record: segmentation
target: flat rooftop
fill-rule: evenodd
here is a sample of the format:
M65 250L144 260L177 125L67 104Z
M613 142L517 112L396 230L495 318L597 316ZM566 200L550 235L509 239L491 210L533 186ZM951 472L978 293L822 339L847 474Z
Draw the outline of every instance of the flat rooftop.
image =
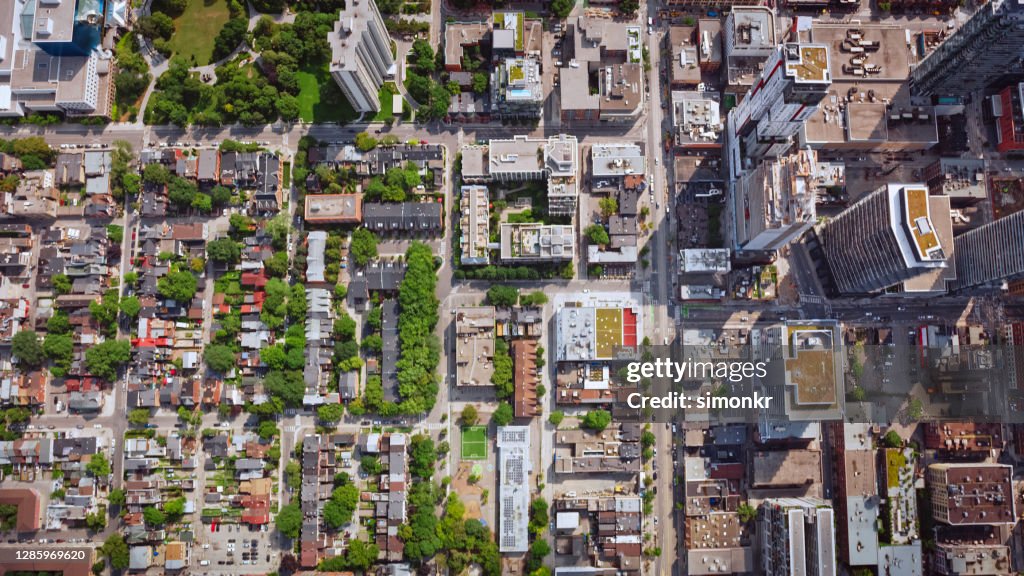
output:
M482 22L467 23L453 22L445 25L445 66L461 66L462 60L466 46L477 45L490 33L490 24Z
M753 456L753 473L752 486L761 488L807 486L821 483L821 452L817 450L808 450L794 449L792 450L762 451L755 452Z
M734 23L734 28L728 31L734 35L732 40L734 47L734 51L757 50L770 50L775 48L776 42L775 18L771 9L759 6L737 6L732 9L730 17Z
M693 40L695 36L695 28L691 26L681 27L672 26L669 32L669 40L672 52L672 58L670 63L671 71L671 80L673 84L690 85L700 84L701 79L701 71L699 66L697 46Z
M502 172L514 173L523 172L538 172L544 169L542 156L538 154L539 141L522 136L517 136L511 139L493 139L489 141L488 167L491 174Z
M76 0L59 0L55 2L41 2L36 4L35 17L33 28L32 39L33 43L60 43L72 41L75 22Z
M945 293L947 289L947 284L955 281L957 276L955 261L955 245L953 239L953 224L950 212L950 196L930 195L928 199L930 218L938 244L940 250L947 265L940 267L934 267L903 282L904 291L911 292Z
M901 190L901 202L903 210L903 225L908 230L913 241L913 245L919 259L924 260L946 260L933 223L931 215L928 189L922 186L903 186Z
M810 37L814 43L828 46L833 78L840 80L864 80L866 85L883 80L904 82L910 73L911 54L906 39L906 29L902 27L880 25L860 24L853 26L815 22L810 31ZM871 42L878 42L878 50L853 53L849 49L851 35L859 35L859 39ZM850 70L855 67L863 67L864 63L879 67L878 71L868 76L855 74ZM852 62L859 62L858 66L854 66Z
M304 214L305 220L312 223L321 222L360 222L362 218L362 194L326 194L320 195L308 194L305 199L305 207Z
M804 323L786 326L788 350L785 357L786 380L794 389L793 403L797 407L831 406L837 403L842 375L836 371L837 353L837 327Z
M502 223L500 227L501 260L520 261L531 260L540 261L571 260L574 254L575 236L572 226L566 225L557 225Z
M722 248L724 249L685 249L680 251L680 264L681 272L686 273L723 273L731 271L731 250Z
M786 52L786 73L798 83L820 83L829 82L831 78L829 68L828 49L823 45L797 44L787 44L785 48Z
M594 177L602 177L623 176L634 173L645 174L645 158L641 147L636 144L594 144L591 149L592 171Z
M493 372L494 335L495 323L495 308L490 306L481 306L477 307L462 307L455 309L457 386L490 386Z
M1014 493L1012 481L1012 467L1005 465L969 465L933 465L929 467L929 479L934 475L944 478L946 486L933 486L932 490L945 490L949 524L994 524L1014 522Z

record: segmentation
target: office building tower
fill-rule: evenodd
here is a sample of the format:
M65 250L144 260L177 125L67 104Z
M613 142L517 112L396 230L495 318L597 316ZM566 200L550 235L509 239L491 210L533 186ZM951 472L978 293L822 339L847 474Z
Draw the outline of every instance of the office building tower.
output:
M958 274L957 288L962 289L992 284L1001 284L1005 281L1019 279L1024 273L1024 212L1017 212L960 235L955 240L955 257Z
M767 576L833 576L837 573L835 555L835 525L833 511L826 501L815 498L770 498L762 501L757 530L761 536L763 573Z
M817 158L814 150L802 150L774 161L763 161L756 169L745 172L734 187L736 226L736 243L740 250L771 251L780 249L812 227L816 216L815 201L817 188L814 182Z
M381 109L382 104L379 100L379 91L386 78L393 75L395 65L391 50L391 40L374 0L350 0L342 11L332 33L329 37L332 53L330 68L331 75L355 110L359 112L375 112ZM390 101L382 105L390 106Z
M984 88L1004 75L1022 71L1021 57L1024 52L1024 3L1020 0L994 0L980 6L971 18L920 63L911 73L910 80L912 92L917 95L956 95L965 96Z
M777 156L789 150L793 137L816 110L819 103L825 96L832 81L829 66L828 48L824 45L790 43L776 47L766 63L760 77L751 88L744 99L729 115L730 163L734 173L742 167L742 160L758 160L768 156Z
M871 193L826 224L819 235L835 289L840 294L870 294L889 289L911 293L945 293L945 283L952 280L955 269L952 265L952 230L948 196L931 196L924 184L888 184Z

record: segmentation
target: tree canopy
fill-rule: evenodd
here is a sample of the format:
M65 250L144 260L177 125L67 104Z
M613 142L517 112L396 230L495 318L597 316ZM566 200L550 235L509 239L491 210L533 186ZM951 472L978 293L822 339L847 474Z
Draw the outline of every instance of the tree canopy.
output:
M12 354L17 358L19 366L23 368L37 368L42 365L45 360L46 356L38 336L35 332L28 330L24 330L14 335L12 339Z

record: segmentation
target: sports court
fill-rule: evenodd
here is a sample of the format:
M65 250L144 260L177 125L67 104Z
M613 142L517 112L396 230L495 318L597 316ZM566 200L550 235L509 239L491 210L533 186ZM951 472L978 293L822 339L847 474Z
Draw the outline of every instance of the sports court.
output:
M485 460L487 457L487 428L484 426L473 426L462 428L461 449L463 460Z

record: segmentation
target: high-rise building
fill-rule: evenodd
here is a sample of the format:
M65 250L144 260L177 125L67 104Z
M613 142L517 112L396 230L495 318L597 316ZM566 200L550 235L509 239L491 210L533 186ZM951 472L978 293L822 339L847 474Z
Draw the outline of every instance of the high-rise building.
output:
M756 169L745 172L734 186L736 243L741 250L772 251L780 249L812 227L816 216L815 201L817 188L814 182L817 156L813 150L801 150L795 154L772 161L762 162Z
M888 184L871 193L826 224L819 235L835 289L839 294L868 294L890 289L919 295L946 293L945 284L954 280L956 268L952 266L952 228L948 196L931 196L924 184Z
M742 102L729 113L730 165L735 175L742 167L742 159L758 160L767 156L778 156L790 148L793 137L816 110L819 103L826 95L832 80L829 68L828 48L824 45L790 43L777 46L767 61L758 80L753 85Z
M954 240L956 263L958 275L956 286L959 290L1016 279L1024 275L1024 212L1017 212L960 235Z
M341 12L333 32L329 37L332 53L330 72L352 106L357 112L375 112L380 110L382 105L379 99L379 90L387 77L393 75L394 61L391 50L391 40L374 0L350 0Z
M767 576L833 576L837 573L835 556L835 525L833 511L826 501L815 498L770 498L762 501L758 524L758 532L761 536L763 573Z
M920 63L911 73L910 80L912 92L918 95L967 95L986 87L1002 76L1023 70L1021 56L1024 51L1024 3L1019 0L994 0L980 6L971 18Z

